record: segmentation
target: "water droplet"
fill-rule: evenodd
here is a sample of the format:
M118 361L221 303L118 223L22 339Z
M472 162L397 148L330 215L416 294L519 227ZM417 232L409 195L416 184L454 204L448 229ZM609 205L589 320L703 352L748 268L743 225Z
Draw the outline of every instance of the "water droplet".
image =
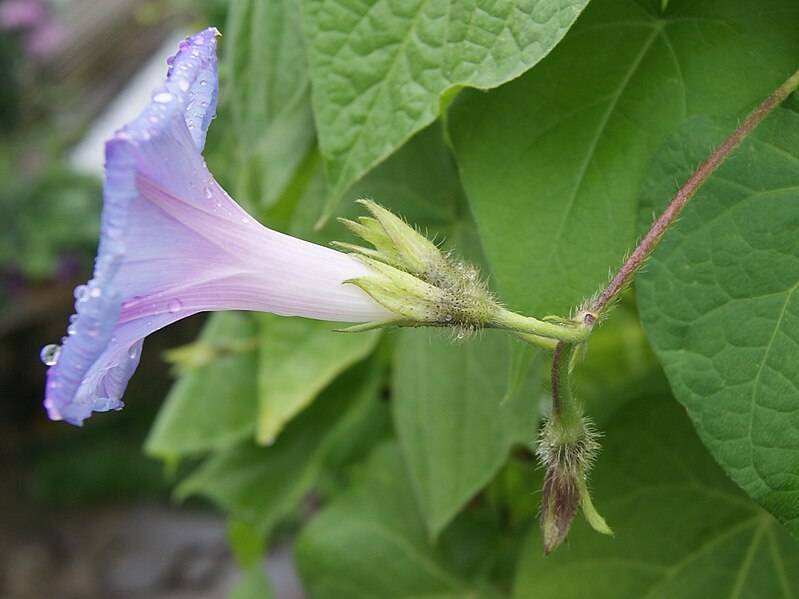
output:
M61 346L54 344L51 344L44 346L40 352L40 358L43 363L48 366L51 366L56 364L60 355L61 350Z
M77 328L75 324L71 323L67 328L67 333L69 336L73 335L77 333Z
M89 290L89 296L93 298L97 298L101 296L102 294L102 288L97 286L92 286Z
M188 80L181 78L176 81L177 85L178 86L180 90L185 92L189 90L190 86Z
M134 345L128 349L128 355L129 359L134 360L135 360L138 354L137 347Z
M460 331L457 335L456 337L459 341L464 339L465 337L465 333L462 331Z
M88 292L88 287L85 285L79 285L74 288L73 294L76 300L81 301L86 299Z
M202 80L199 82L201 86L205 86L207 85L207 81L206 80Z
M176 313L181 310L182 306L182 302L178 299L173 299L168 302L167 307L170 313Z
M445 317L445 321L449 322L452 321L452 315L448 314Z
M173 98L171 93L167 92L161 92L154 95L152 99L154 102L161 103L169 103Z
M246 223L245 224L250 222L250 219L246 217L242 217L241 220L242 223Z
M194 37L193 36L192 43L196 45L201 45L205 44L205 40L204 36L200 35L198 35Z
M208 200L212 200L213 196L213 192L210 186L206 186L205 188L204 186L204 194L206 199Z

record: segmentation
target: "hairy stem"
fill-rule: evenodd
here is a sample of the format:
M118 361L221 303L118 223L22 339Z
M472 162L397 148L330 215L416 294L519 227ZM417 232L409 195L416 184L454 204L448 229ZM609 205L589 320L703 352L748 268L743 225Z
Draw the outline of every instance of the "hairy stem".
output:
M778 88L743 121L740 125L697 169L679 190L632 253L611 280L607 287L591 302L587 309L589 313L599 315L615 300L652 251L662 236L673 223L686 204L710 175L752 130L779 104L799 86L799 70Z
M581 326L577 323L567 322L563 324L539 320L535 318L520 315L500 307L491 316L492 322L486 326L493 328L498 328L513 332L517 334L521 333L522 338L539 337L572 343L578 343L587 339L590 333L590 327Z
M552 399L552 411L549 422L557 428L562 444L574 443L581 439L585 431L580 409L572 392L569 369L570 357L575 348L573 344L560 342L556 345L553 355L551 375Z

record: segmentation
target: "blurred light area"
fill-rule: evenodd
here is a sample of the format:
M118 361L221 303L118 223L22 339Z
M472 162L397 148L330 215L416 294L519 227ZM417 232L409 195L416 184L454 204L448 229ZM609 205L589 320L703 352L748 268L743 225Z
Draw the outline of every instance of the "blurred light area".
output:
M179 44L187 35L185 31L176 32L168 36L162 45L153 52L151 56L98 117L82 139L73 148L69 153L69 163L80 172L102 176L104 165L104 144L118 129L138 116L141 111L149 104L152 91L160 85L166 75L167 67L164 57L173 55Z

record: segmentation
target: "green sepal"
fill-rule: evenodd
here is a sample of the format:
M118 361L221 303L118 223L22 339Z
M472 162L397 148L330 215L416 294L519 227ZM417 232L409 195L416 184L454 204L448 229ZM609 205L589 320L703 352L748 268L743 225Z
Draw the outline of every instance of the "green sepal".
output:
M580 506L585 519L594 530L602 534L613 536L614 532L607 524L605 520L597 511L593 504L586 480L585 474L579 478L578 487Z
M356 201L364 206L375 218L391 242L391 247L390 251L395 253L403 264L403 269L410 273L418 275L427 272L431 266L439 265L447 262L438 247L401 218L370 200L360 199ZM375 236L373 224L363 226L369 229L368 235ZM371 242L370 238L364 237L367 241Z
M405 326L414 326L417 324L410 320L399 318L395 318L393 319L389 319L358 324L347 327L333 329L332 332L347 333L357 333L370 331L383 328Z
M358 222L353 221L345 218L339 218L338 221L343 224L355 234L374 246L380 252L386 252L390 254L396 254L392 241L378 221L372 218L366 217L359 217Z
M341 250L343 250L355 255L357 257L363 256L379 262L387 264L396 268L401 268L401 265L397 259L392 256L375 249L366 248L353 244L342 242L332 241L331 245Z

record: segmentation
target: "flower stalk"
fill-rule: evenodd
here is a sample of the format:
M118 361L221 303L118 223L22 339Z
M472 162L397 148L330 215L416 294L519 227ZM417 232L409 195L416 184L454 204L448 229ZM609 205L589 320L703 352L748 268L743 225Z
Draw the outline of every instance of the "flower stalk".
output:
M452 327L459 330L459 339L467 332L490 328L505 330L537 346L553 350L557 342L577 343L586 340L591 328L566 319L550 318L542 320L513 313L501 306L480 276L477 268L467 262L455 260L402 219L370 200L358 200L372 215L355 221L340 219L343 224L374 248L368 248L353 244L334 242L334 246L349 252L379 276L364 276L345 281L360 288L374 300L397 316L391 319L349 327L343 331L357 332L385 326L425 326Z

